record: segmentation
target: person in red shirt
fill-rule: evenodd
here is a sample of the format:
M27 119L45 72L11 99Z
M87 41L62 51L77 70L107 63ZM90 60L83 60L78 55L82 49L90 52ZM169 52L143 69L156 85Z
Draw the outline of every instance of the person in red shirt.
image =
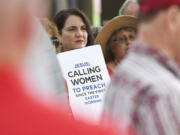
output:
M94 126L79 122L73 120L59 109L44 103L37 101L31 97L27 93L28 89L32 88L30 83L26 83L28 82L23 77L23 63L24 63L30 42L31 37L34 33L33 17L31 15L30 8L33 1L27 0L12 0L10 4L7 0L0 0L0 17L3 18L0 22L0 81L0 134L3 135L116 135L116 130L113 129ZM35 11L35 9L32 10Z

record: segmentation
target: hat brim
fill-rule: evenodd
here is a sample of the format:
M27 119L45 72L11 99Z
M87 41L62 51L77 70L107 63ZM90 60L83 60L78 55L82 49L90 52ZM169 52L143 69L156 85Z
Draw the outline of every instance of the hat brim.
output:
M114 31L124 27L131 27L136 29L137 27L137 18L133 16L125 15L123 16L119 16L114 18L106 24L104 26L98 34L95 40L95 44L100 44L102 48L103 52L104 54L105 52L105 47L107 43L107 42L112 34L113 34Z

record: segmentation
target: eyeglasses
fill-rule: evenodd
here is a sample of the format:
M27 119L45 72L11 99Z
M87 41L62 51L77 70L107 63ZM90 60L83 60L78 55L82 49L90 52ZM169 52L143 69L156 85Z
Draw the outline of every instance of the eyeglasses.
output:
M136 36L130 35L128 37L126 36L116 38L111 41L115 42L122 43L127 43L129 41L134 41L135 37Z
M51 37L51 40L54 46L55 44L56 48L59 44L59 39L56 37Z

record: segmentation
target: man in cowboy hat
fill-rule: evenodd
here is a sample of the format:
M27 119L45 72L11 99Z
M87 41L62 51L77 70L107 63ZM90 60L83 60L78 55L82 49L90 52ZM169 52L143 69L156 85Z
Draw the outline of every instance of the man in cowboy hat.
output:
M109 88L107 94L104 112L104 115L110 115L114 121L118 122L120 121L125 123L126 127L133 126L142 135L180 135L180 72L179 66L180 62L180 23L180 0L141 0L140 3L139 27L137 40L126 59L120 64L116 73L113 78Z

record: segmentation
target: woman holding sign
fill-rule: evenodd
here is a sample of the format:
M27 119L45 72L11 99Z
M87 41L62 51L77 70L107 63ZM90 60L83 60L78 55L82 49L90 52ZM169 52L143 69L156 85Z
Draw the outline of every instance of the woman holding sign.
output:
M131 44L134 40L136 36L137 18L132 16L120 16L113 18L111 21L104 26L96 38L95 41L96 44L100 44L102 48L105 59L110 76L112 75L115 69L119 63L126 55L129 49Z
M90 28L90 24L88 19L86 15L81 11L77 9L68 9L60 11L56 16L55 15L54 21L58 28L60 35L60 40L62 47L61 52L77 49L82 48L86 46L93 45L93 38L92 33Z

